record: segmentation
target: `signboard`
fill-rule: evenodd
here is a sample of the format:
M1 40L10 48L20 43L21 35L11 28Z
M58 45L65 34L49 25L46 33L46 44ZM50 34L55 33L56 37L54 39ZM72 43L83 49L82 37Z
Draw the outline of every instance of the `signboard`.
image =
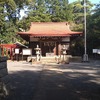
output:
M67 38L62 38L62 41L65 42L70 42L70 37L65 37Z
M100 54L100 49L99 50L98 48L97 53Z
M16 48L15 50L15 54L19 54L19 48Z
M30 41L38 41L40 39L36 38L30 37Z
M32 49L23 49L22 52L23 55L32 55Z
M97 53L98 51L98 49L93 49L93 53Z

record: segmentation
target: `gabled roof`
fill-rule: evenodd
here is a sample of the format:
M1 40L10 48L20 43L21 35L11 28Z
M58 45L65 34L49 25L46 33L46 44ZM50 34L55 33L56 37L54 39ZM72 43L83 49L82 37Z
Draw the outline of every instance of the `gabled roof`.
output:
M29 47L17 41L18 42L14 43L16 45L20 47L24 47L27 48Z
M18 32L19 35L24 35L35 36L33 37L37 36L35 37L40 36L40 37L43 36L58 36L56 37L61 36L69 36L77 34L81 34L83 32L75 32L70 30L69 25L68 23L64 22L32 22L30 27L29 31L25 32Z
M23 47L28 48L28 47L24 45L19 42L17 42L13 44L0 44L0 47L3 48L11 49L12 48Z

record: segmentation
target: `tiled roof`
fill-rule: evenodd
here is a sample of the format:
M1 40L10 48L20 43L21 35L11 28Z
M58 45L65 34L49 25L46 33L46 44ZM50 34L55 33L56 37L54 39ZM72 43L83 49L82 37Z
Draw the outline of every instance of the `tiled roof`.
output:
M70 30L69 25L68 23L64 22L32 22L30 27L29 31L25 32L18 32L18 34L23 35L21 34L26 34L27 36L27 34L31 36L69 36L75 34L80 34L83 32L75 32Z

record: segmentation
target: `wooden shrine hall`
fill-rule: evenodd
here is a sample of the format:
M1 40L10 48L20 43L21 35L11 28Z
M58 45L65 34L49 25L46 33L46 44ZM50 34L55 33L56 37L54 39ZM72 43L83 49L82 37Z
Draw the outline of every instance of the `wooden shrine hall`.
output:
M30 27L29 31L23 32L18 32L17 34L19 35L25 40L29 42L29 48L33 49L32 50L32 55L36 55L36 53L35 49L37 45L41 48L41 55L43 56L47 56L50 55L48 56L52 55L50 56L56 55L60 55L61 53L61 49L64 45L66 48L66 50L69 50L70 44L70 38L73 36L79 36L83 33L82 32L78 32L72 31L70 29L69 23L67 22L32 22Z

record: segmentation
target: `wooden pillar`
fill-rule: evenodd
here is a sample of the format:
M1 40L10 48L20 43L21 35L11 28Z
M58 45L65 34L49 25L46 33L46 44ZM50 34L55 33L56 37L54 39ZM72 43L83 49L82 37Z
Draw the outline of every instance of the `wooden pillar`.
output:
M8 58L8 48L6 48L6 55Z
M12 46L10 49L10 59L13 60L13 56L14 54Z
M4 47L2 45L2 56L4 56Z
M41 54L39 55L42 55L42 42L40 40L40 44Z
M58 45L59 51L59 55L61 55L61 51L62 47L61 49L61 43L59 41L59 47Z

